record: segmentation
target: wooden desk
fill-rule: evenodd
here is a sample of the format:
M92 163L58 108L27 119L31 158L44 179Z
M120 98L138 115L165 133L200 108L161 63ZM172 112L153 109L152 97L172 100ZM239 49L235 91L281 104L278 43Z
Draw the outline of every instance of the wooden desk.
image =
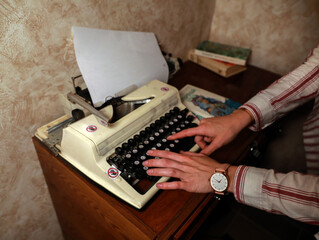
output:
M160 191L154 199L142 210L135 209L97 186L67 164L63 159L56 157L40 142L34 136L33 140L50 193L65 239L139 239L189 239L196 231L218 202L214 199L212 194L195 194L182 191ZM206 89L233 99L240 102L246 101L259 90L267 86L280 76L250 66L246 72L226 79L188 61L169 83L179 88L188 83ZM245 129L233 142L214 153L213 157L224 162L237 163L244 160L247 154L250 143L255 139L261 140L265 134L258 135Z

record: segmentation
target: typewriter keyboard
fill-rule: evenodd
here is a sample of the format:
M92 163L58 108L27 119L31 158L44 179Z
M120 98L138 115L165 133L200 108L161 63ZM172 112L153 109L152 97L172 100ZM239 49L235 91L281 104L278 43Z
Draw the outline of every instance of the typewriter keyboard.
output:
M188 151L195 145L194 141L194 137L190 137L176 140L168 140L167 137L182 130L197 126L197 124L193 122L194 118L193 115L188 114L188 109L181 110L177 107L174 108L152 123L147 127L115 149L115 153L108 157L107 161L111 166L115 166L121 173L121 176L133 187L140 193L143 194L159 180L159 177L152 177L147 175L146 171L148 168L143 166L142 162L152 157L147 155L147 151L151 149L166 150L174 152L184 151Z

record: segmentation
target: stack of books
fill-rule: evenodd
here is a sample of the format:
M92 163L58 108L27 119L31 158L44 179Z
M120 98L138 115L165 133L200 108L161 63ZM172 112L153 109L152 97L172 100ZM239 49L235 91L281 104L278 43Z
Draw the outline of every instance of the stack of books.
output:
M246 65L248 58L251 54L251 50L247 48L235 47L230 45L222 44L210 41L202 41L196 49L190 50L188 55L188 59L224 77L229 77L244 71L247 69Z

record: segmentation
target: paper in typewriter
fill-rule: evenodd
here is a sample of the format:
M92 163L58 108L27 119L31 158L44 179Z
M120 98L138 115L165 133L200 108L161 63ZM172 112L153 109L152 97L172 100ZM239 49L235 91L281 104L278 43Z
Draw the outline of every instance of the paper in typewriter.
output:
M158 45L155 35L152 33L105 30L79 27L73 27L74 48L78 65L91 96L94 105L98 106L104 103L107 97L113 96L117 93L135 84L139 87L152 80L157 79L167 83L169 73L167 64Z

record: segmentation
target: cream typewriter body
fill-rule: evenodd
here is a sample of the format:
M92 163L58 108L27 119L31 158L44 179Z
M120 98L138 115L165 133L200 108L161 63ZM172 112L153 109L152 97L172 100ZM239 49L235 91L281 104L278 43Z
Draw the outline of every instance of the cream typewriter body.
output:
M185 110L185 106L181 102L178 90L171 86L158 80L154 80L123 97L122 101L129 103L137 103L138 107L124 116L116 119L114 106L110 105L98 111L106 116L106 120L99 117L94 114L89 114L83 118L76 121L66 115L38 129L35 135L41 140L48 145L73 166L96 183L123 200L139 209L143 207L157 192L156 183L169 180L165 177L149 177L146 173L147 168L143 167L142 162L149 158L146 153L149 148L175 151L186 150L194 151L198 149L192 139L186 140L168 141L165 137L185 128L196 126L196 119ZM179 149L181 144L185 149Z

